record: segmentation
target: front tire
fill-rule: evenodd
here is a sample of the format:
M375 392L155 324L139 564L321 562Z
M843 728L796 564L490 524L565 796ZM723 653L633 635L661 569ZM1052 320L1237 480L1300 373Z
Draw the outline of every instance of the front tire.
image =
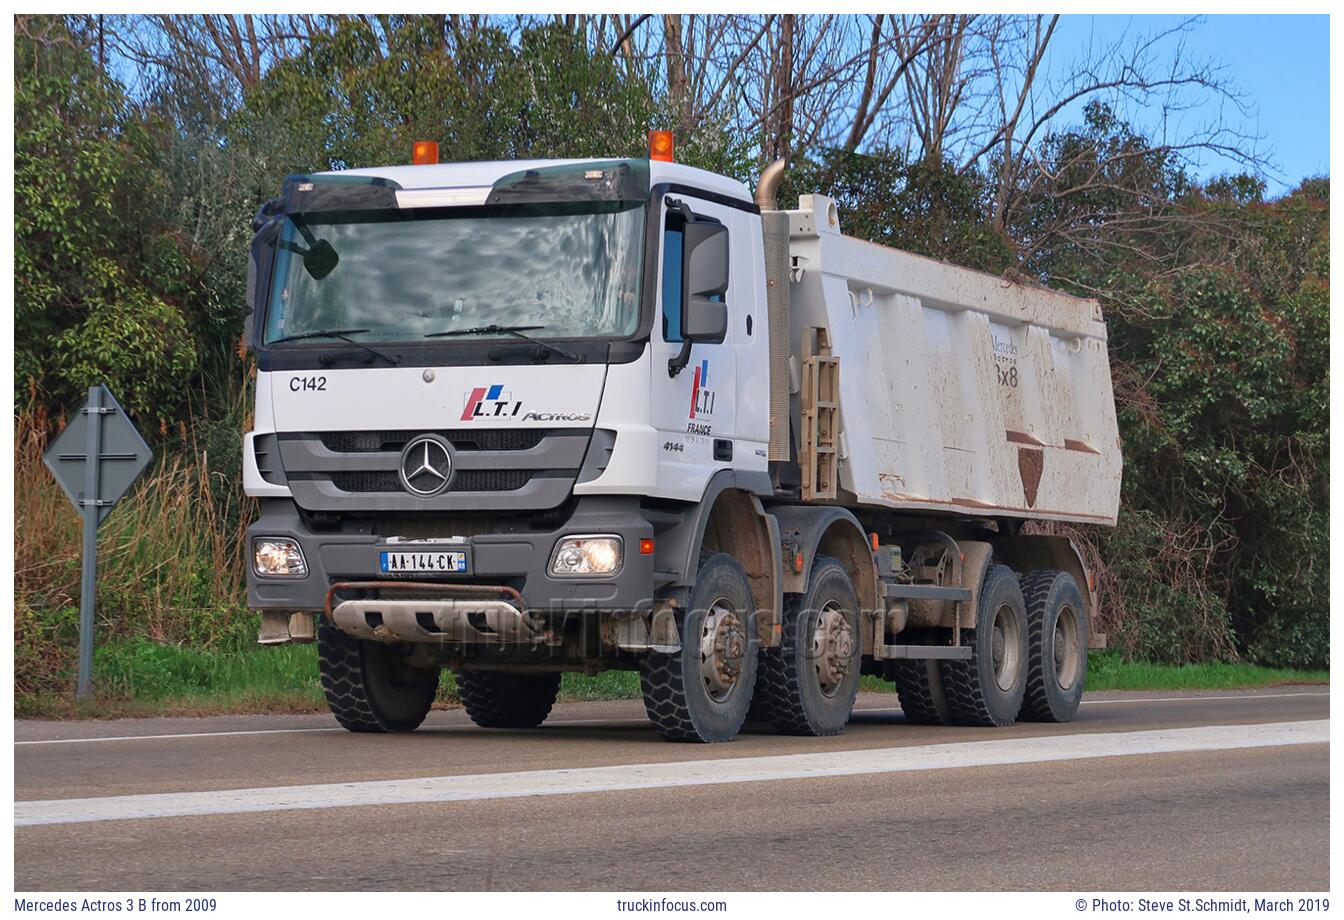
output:
M1016 720L1025 694L1028 656L1026 609L1017 575L1008 566L994 565L987 572L980 592L974 629L963 632L963 643L972 646L972 657L968 660L943 662L942 677L953 724L977 726L1009 726Z
M758 709L779 733L808 736L839 735L850 718L858 691L862 650L856 593L851 579L841 563L833 557L819 556L814 563L806 593L785 596L781 641L777 648L761 650L756 697Z
M754 626L756 609L747 577L739 563L726 553L716 553L702 563L690 595L688 609L677 617L682 649L670 654L651 652L640 663L641 686L646 710L657 731L667 740L706 743L727 742L738 734L748 714L757 677L757 660Z
M459 696L468 715L477 726L489 728L534 728L540 726L549 714L556 699L561 681L561 673L548 673L537 675L527 675L503 672L463 670L456 675Z
M410 667L406 662L404 646L357 639L323 620L318 631L318 659L321 684L331 712L343 727L352 732L408 732L417 728L429 712L438 686L440 671Z
M1027 615L1029 649L1026 693L1019 717L1024 720L1061 723L1071 721L1080 705L1086 682L1089 624L1080 589L1072 576L1062 571L1044 570L1031 573L1022 583Z

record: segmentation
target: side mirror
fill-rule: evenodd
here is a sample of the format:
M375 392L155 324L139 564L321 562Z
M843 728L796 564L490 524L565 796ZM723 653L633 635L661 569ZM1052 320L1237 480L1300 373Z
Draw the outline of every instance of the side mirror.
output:
M321 280L331 273L339 262L339 256L329 242L325 239L316 241L302 256L305 270L316 280Z
M714 301L700 295L693 295L683 310L682 335L685 340L713 343L721 343L726 336L728 321L726 305L721 301Z
M729 239L727 227L715 222L694 220L688 222L684 229L683 291L687 302L698 295L708 297L725 295L729 280Z
M714 221L691 219L685 224L683 240L681 327L682 347L678 355L669 360L669 375L675 377L689 362L691 345L695 342L721 343L726 336L728 323L727 309L722 299L727 290L729 281L729 235L726 227Z

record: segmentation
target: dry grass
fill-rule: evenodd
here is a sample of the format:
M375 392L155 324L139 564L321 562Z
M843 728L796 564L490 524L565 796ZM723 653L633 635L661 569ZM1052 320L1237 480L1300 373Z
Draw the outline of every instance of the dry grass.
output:
M236 484L213 472L207 451L188 439L182 448L157 460L100 527L98 549L97 639L137 636L155 641L210 645L251 627L245 609L242 536L250 510L236 498ZM80 517L41 460L50 438L65 420L50 418L40 410L15 415L15 635L16 693L64 689L70 682L78 620L81 528Z

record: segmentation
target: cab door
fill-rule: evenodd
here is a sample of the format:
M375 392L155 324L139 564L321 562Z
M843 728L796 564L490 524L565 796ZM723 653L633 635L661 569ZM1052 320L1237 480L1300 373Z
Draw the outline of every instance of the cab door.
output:
M689 347L684 367L677 368L686 345L681 329L688 298L683 290L687 258L688 222L717 223L727 229L731 253L735 209L683 194L670 194L663 197L658 302L652 334L651 415L659 436L659 492L693 500L700 498L705 485L716 470L733 466L734 441L737 436L736 349L741 332L740 313L751 294L750 280L729 263L727 288L711 298L724 302L728 319L722 341L694 341Z

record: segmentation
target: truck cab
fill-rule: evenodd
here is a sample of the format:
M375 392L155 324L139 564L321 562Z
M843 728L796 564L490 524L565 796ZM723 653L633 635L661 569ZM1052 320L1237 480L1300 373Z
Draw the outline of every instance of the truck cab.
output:
M460 574L514 581L531 608L582 597L623 607L651 595L651 559L632 558L653 529L635 510L640 498L698 501L716 471L765 474L767 338L757 302L761 243L758 213L744 185L700 170L658 161L609 160L478 163L363 170L290 179L282 201L267 208L254 250L256 304L251 341L257 359L256 422L244 449L246 491L262 501L263 515L253 531L299 539L311 578L253 575L253 602L322 610L328 576L367 581L387 573L379 557L360 548L446 536L483 546L455 562ZM627 506L612 535L620 538L621 566L609 575L555 576L546 564L557 538L595 502L605 509ZM689 267L686 235L700 224L723 230L701 243L725 258L710 302L722 305L723 329L696 340L682 334L682 286ZM329 271L312 271L314 240L336 255ZM520 514L506 541L489 530Z

